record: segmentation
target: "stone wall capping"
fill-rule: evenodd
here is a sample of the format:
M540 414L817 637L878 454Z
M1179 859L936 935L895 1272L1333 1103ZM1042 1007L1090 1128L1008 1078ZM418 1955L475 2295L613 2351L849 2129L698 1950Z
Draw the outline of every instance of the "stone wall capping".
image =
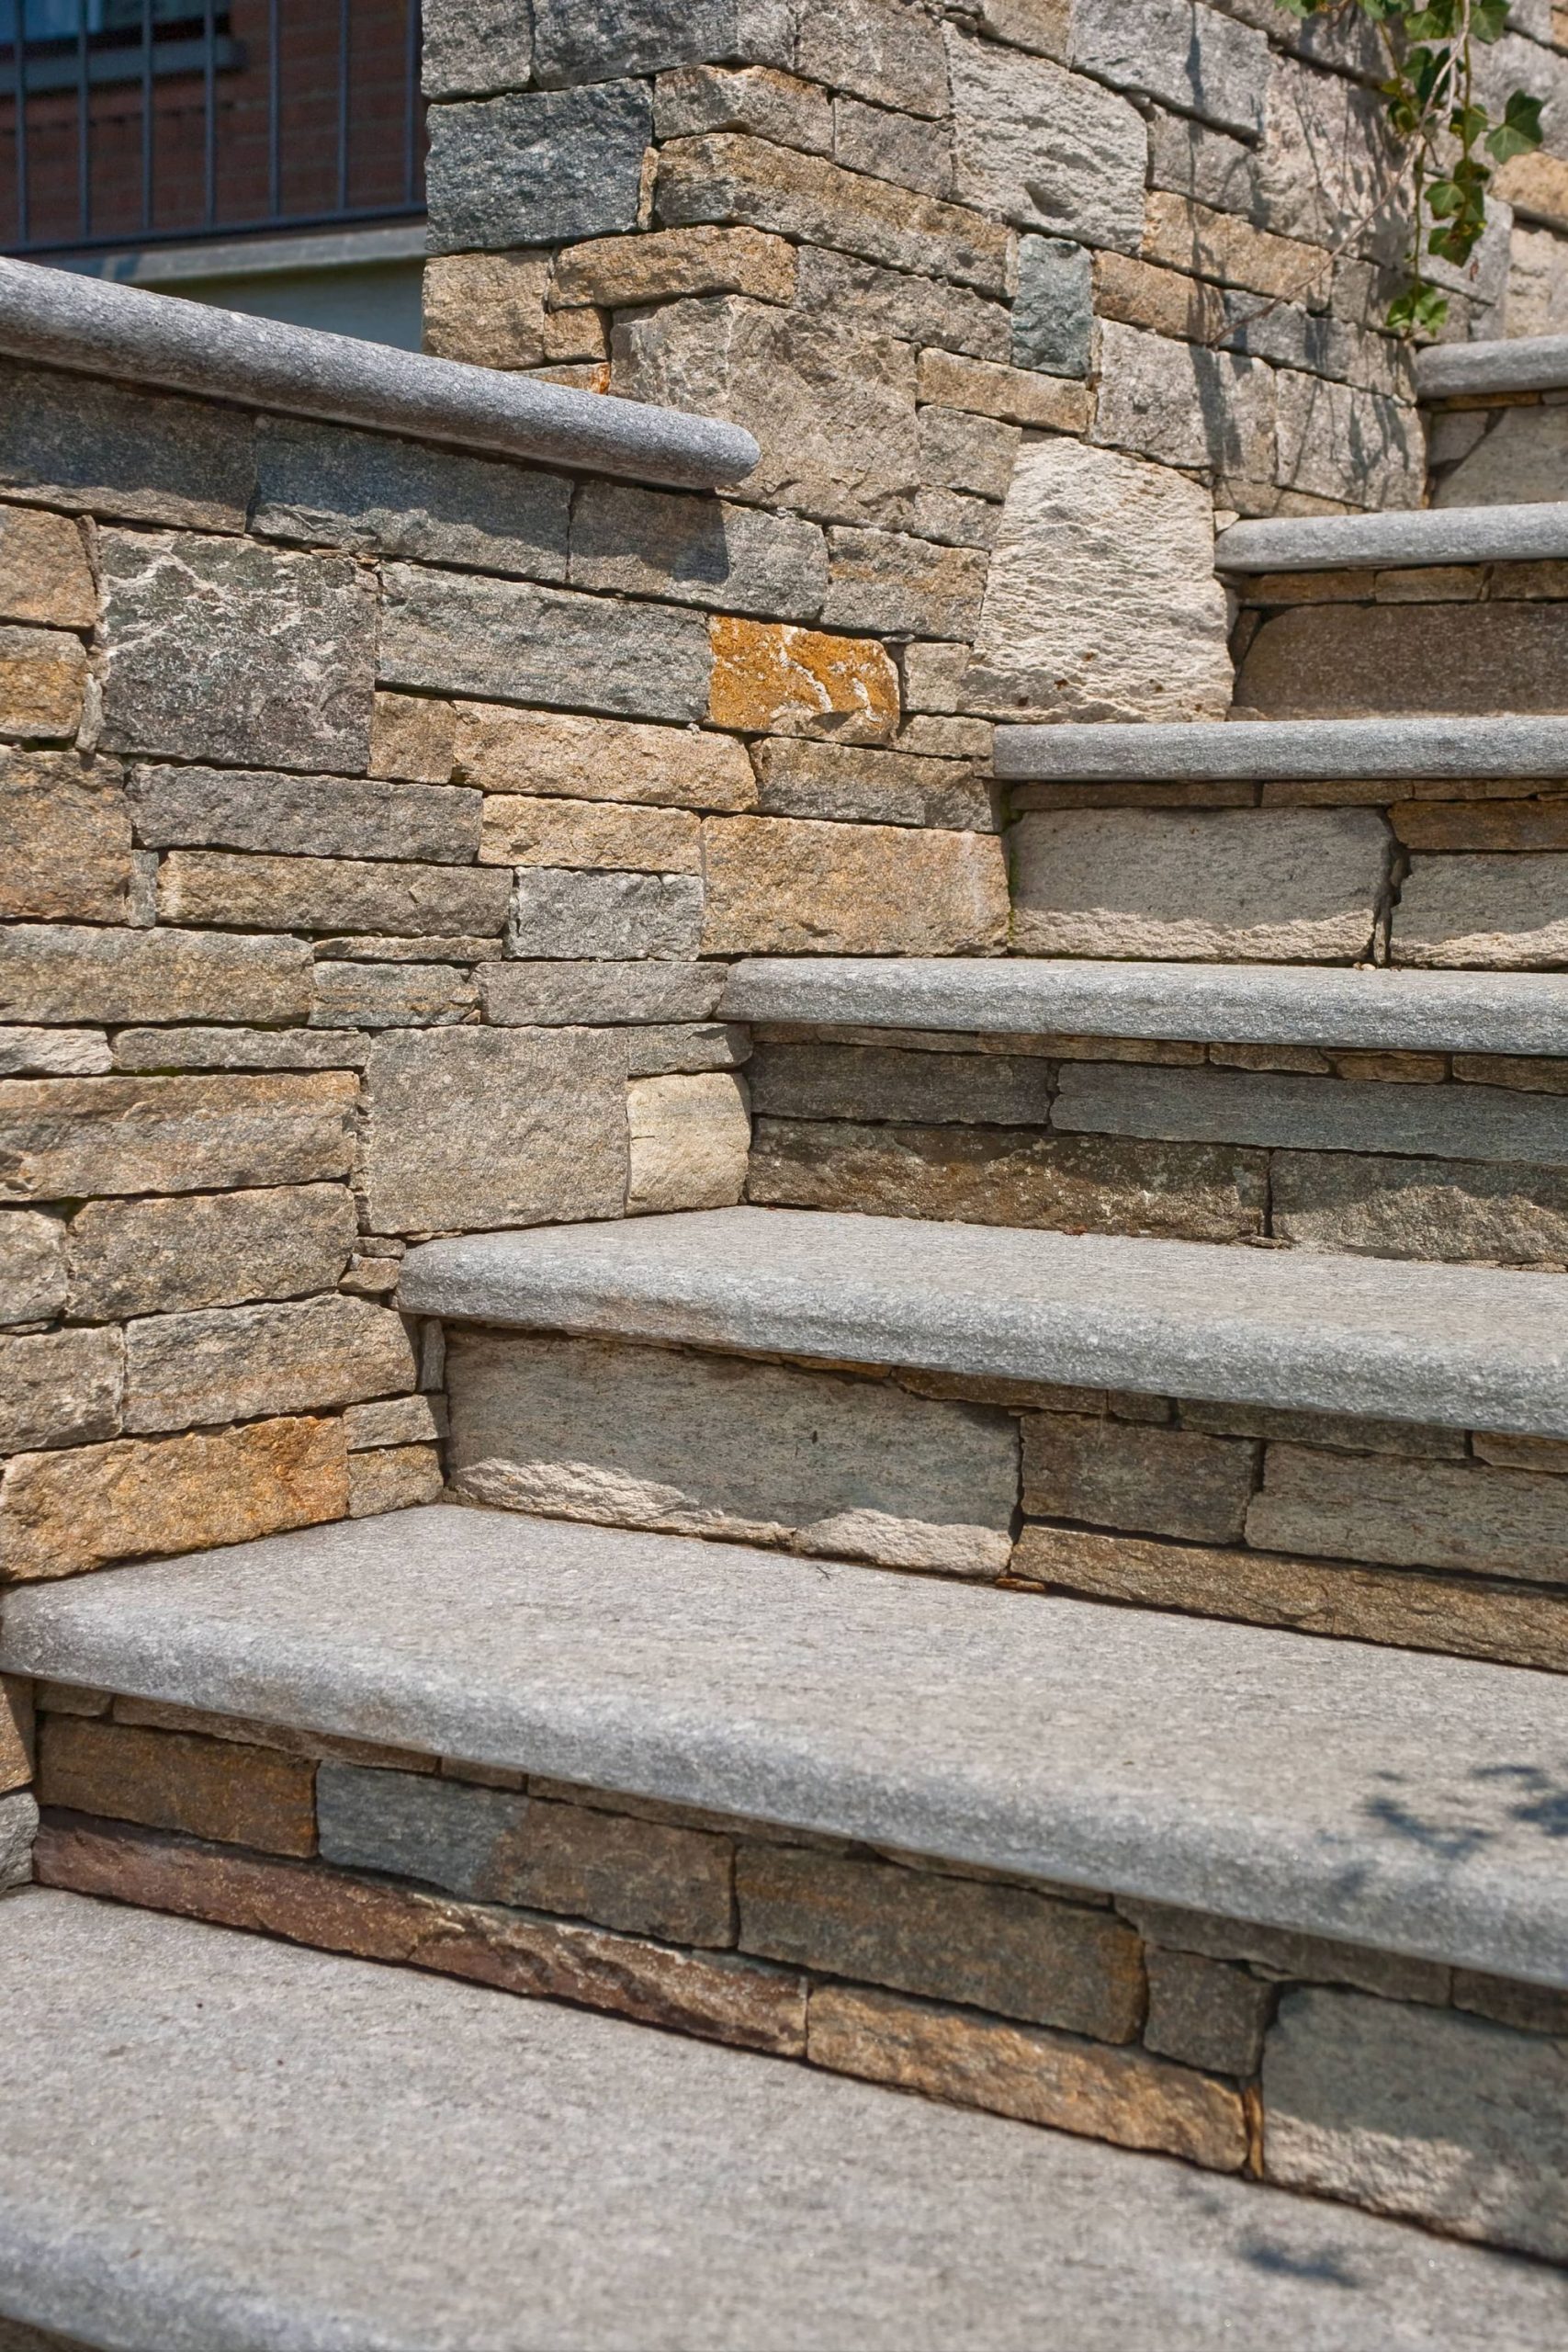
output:
M1568 555L1568 505L1558 502L1430 509L1300 518L1263 518L1235 523L1218 536L1215 546L1216 570L1226 574L1423 567L1562 560Z
M17 1593L6 1602L5 1669L422 1751L1088 1888L1557 1986L1568 1976L1568 1893L1554 1850L1517 1797L1531 1767L1554 1782L1568 1715L1568 1687L1548 1674L927 1578L746 1547L434 1505ZM1422 1826L1387 1798L1397 1783Z
M748 431L732 424L209 307L28 263L0 258L0 352L35 363L311 418L502 453L514 458L690 488L710 488L740 481L758 463L759 447Z
M1444 343L1421 351L1416 357L1416 379L1419 396L1425 401L1496 393L1568 389L1568 334L1523 335L1512 340Z
M1142 782L1200 781L1351 781L1505 777L1551 780L1568 777L1568 718L1551 717L1400 717L1392 718L1286 719L1237 723L1119 723L999 727L995 736L995 773L1005 781Z
M775 1209L735 1208L605 1225L478 1234L423 1244L405 1259L399 1300L406 1312L486 1323L1013 1378L1540 1435L1568 1435L1568 1353L1558 1277L1467 1267L1235 1250L1224 1245L1091 1236Z
M863 2352L900 2352L910 2341L959 2342L984 2327L1001 2352L1038 2340L1038 2312L1054 2312L1064 2334L1222 2352L1242 2308L1262 2341L1379 2352L1397 2335L1436 2345L1549 2344L1562 2309L1556 2273L1353 2211L1334 2211L1328 2263L1323 2207L1288 2191L1209 2176L1196 2194L1190 2167L543 2002L518 2008L480 1987L43 1889L4 1905L0 1950L12 2016L0 2249L13 2312L85 2341L232 2345L265 2329L270 2342L479 2343L510 2352L541 2342L601 2342L604 2312L637 2312L641 2337L704 2351L729 2340L735 2305L791 2312L798 2343L839 2341L847 2318ZM547 2132L560 2190L552 2203L519 2196L513 2147L523 2115ZM133 2147L148 2190L138 2259L128 2259L122 2190L100 2151ZM235 2162L235 2106L265 2164ZM57 2089L45 2100L31 2093L31 2069L46 2057Z
M720 1001L719 1017L727 1021L981 1034L1190 1040L1215 1044L1297 1044L1370 1048L1568 1056L1568 974L1411 973L1366 967L1171 964L1021 957L1010 959L803 957L746 959L733 968Z

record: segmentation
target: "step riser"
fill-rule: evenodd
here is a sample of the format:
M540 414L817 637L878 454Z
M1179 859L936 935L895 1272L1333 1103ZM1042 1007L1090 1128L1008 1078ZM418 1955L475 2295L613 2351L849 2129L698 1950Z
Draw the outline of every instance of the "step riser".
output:
M1438 408L1428 418L1428 453L1435 508L1510 505L1568 500L1568 412L1560 396L1549 401L1540 396L1516 393L1488 408L1475 396L1467 404Z
M40 1878L48 1884L591 2007L1004 2115L1419 2218L1441 2230L1562 2257L1568 2248L1555 2182L1564 2152L1561 2109L1551 2103L1551 2037L1568 2030L1568 1997L1503 1980L1090 1892L933 1866L761 1825L291 1735L135 1702L62 1690L42 1715ZM1450 2154L1456 2143L1489 2177L1484 2198ZM1487 2100L1506 2105L1510 2122L1500 2144ZM1366 2148L1388 2134L1374 2172Z
M1173 1042L942 1035L761 1025L748 1069L754 1127L746 1197L756 1204L1006 1226L1231 1242L1262 1239L1318 1251L1562 1268L1568 1260L1568 1060L1529 1057L1187 1045Z
M683 1350L454 1327L448 1336L451 1486L466 1501L602 1525L688 1533L953 1577L1010 1579L1055 1592L1568 1672L1568 1444L910 1373L847 1372Z

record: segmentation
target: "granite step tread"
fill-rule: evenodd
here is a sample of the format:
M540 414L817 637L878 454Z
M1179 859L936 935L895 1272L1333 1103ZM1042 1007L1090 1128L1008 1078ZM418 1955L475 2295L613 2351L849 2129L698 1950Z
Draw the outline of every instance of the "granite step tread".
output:
M743 960L732 969L717 1014L726 1021L988 1034L1041 1035L1516 1055L1568 1055L1568 974L1416 971L1359 967L1170 964L1051 958L914 958L783 957Z
M1215 544L1215 568L1223 574L1250 574L1561 560L1568 555L1568 509L1561 501L1490 506L1453 507L1312 518L1260 518L1237 522L1220 534Z
M1509 392L1568 389L1568 335L1557 334L1432 345L1416 354L1416 388L1422 400Z
M1356 2211L589 2014L62 1894L26 1891L0 1904L0 1967L8 1989L0 2040L0 2313L88 2344L171 2352L799 2352L852 2342L868 2352L1030 2352L1048 2339L1084 2352L1218 2352L1245 2334L1307 2352L1527 2352L1561 2334L1568 2289L1554 2271Z
M1002 780L1084 783L1396 781L1499 778L1553 780L1568 777L1568 718L1517 716L1478 718L1402 716L1361 718L1000 726L995 734L995 772Z
M1568 1742L1568 1682L1544 1673L765 1552L749 1546L437 1504L12 1594L7 1601L0 1665L14 1672L497 1767L1202 1911L1522 1979L1568 1984L1568 1886L1541 1787L1560 1788Z
M1497 1432L1568 1437L1568 1329L1561 1276L1479 1268L783 1209L743 1207L446 1238L414 1248L405 1261L398 1299L406 1312L480 1323L1099 1387L1291 1409L1314 1409Z

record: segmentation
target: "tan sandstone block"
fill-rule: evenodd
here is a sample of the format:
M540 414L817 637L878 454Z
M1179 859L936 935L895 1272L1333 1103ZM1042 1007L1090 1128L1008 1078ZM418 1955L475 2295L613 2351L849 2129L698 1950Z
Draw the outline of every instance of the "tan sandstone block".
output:
M1422 852L1547 852L1568 850L1568 794L1549 799L1481 802L1411 802L1394 806L1389 819L1396 836L1411 850Z
M1258 1546L1404 1566L1425 1566L1555 1582L1563 1580L1568 1562L1568 1478L1477 1464L1450 1464L1381 1455L1344 1456L1276 1443L1266 1450L1263 1486L1247 1510L1247 1541Z
M130 1432L149 1434L261 1415L319 1410L416 1387L417 1365L407 1326L395 1311L358 1297L336 1293L299 1302L234 1306L140 1317L128 1327L125 1426Z
M1568 163L1544 151L1511 156L1494 175L1493 192L1523 218L1561 232L1568 232ZM1560 42L1568 26L1563 26L1555 35Z
M729 1072L655 1076L633 1080L626 1091L630 1143L629 1211L643 1213L727 1206L739 1204L744 1189L750 1135L749 1097L744 1080Z
M1201 344L1219 337L1226 324L1224 300L1213 286L1174 268L1158 267L1145 260L1108 250L1096 253L1093 258L1094 301L1096 315L1172 338ZM1246 601L1266 601L1249 590Z
M34 1684L20 1678L0 1677L0 1793L28 1784L32 1778L35 1740L35 1709Z
M693 227L632 236L604 238L564 249L556 258L552 300L618 308L690 296L735 293L781 304L792 301L795 288L795 250L784 238L750 228Z
M875 640L830 635L797 627L716 616L710 625L714 657L709 715L714 725L748 731L828 736L847 743L889 742L896 732L900 710L897 672L885 649Z
M12 1458L0 1483L0 1579L30 1580L70 1575L114 1561L221 1545L343 1517L348 1505L347 1454L340 1420L280 1418L227 1430L152 1441L126 1441Z
M1030 428L1077 434L1086 432L1093 419L1094 397L1088 386L1075 380L963 356L934 347L920 353L918 374L918 396L921 402L976 413Z
M740 817L707 820L704 828L707 888L703 944L704 953L973 954L997 950L1006 940L1010 910L1002 848L996 836L894 826L857 825L800 820Z
M1034 1525L1024 1527L1013 1555L1013 1575L1093 1599L1133 1603L1337 1637L1562 1671L1568 1670L1568 1604L1560 1597L1483 1578L1449 1577Z
M1394 964L1433 968L1529 969L1568 965L1568 854L1531 855L1500 854L1416 858L1393 913L1390 952Z
M1247 2134L1241 2096L1229 2086L1134 2049L1079 2041L1044 2029L999 2024L970 2014L845 1986L814 1986L808 2010L808 2057L818 2065L1006 2116L1132 2147L1178 2154L1208 2168L1237 2172L1247 2159Z
M456 755L456 713L452 705L434 698L378 690L374 697L369 772L371 777L447 784L451 779Z
M688 1952L608 1931L412 1892L395 1884L349 1878L324 1868L174 1843L151 1834L51 1824L39 1875L46 1883L381 1961L412 1963L531 1997L562 2000L632 2018L646 2024L795 2057L805 2054L806 1987L795 1974L725 1954Z
M1325 277L1325 257L1321 249L1254 228L1240 213L1217 210L1169 190L1155 190L1148 196L1142 251L1145 260L1287 300L1300 300Z
M0 1323L11 1325L51 1322L64 1306L66 1294L63 1219L55 1216L14 1210L0 1215Z
M457 706L457 771L458 779L490 792L717 810L744 810L756 807L757 785L743 746L726 736L644 723L516 709L481 704Z
M701 869L700 825L694 813L500 793L486 795L479 859L482 864L660 873L698 873Z
M161 1200L120 1200L89 1203L72 1220L65 1244L72 1316L89 1320L240 1305L257 1298L277 1300L333 1288L343 1272L357 1230L354 1197L345 1185L316 1185L181 1196Z
M0 918L113 923L126 921L131 869L131 823L127 800L116 767L85 765L70 753L8 755L0 751Z
M130 1821L277 1853L309 1855L315 1847L314 1767L310 1761L255 1746L135 1727L122 1723L64 1717L47 1719L40 1745L39 1785L41 1803L76 1812Z
M96 617L97 596L79 523L73 518L29 507L0 505L0 619L73 629L90 629Z
M125 1344L118 1329L66 1329L34 1335L0 1338L0 1453L13 1453L107 1438L119 1433Z
M285 1076L130 1077L0 1081L0 1199L19 1201L267 1186L344 1176L353 1158L347 1121L358 1100L358 1080L351 1071Z
M349 1459L349 1517L357 1519L437 1501L443 1492L444 1481L439 1453L433 1444L413 1444L392 1448L352 1451Z
M424 349L436 356L500 368L535 368L546 359L545 301L551 269L549 254L521 252L433 255L423 272Z
M77 638L58 632L17 626L0 626L0 733L28 741L73 738L81 722L87 669L86 653Z

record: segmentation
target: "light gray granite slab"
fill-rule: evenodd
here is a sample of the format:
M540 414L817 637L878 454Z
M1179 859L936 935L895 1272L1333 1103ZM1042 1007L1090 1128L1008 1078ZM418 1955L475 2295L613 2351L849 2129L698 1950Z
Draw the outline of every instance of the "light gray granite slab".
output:
M1411 973L1366 967L1208 965L1022 957L1007 959L782 957L748 959L732 967L721 998L720 1017L727 1021L947 1031L1414 1049L1472 1053L1568 1055L1568 974Z
M750 434L735 425L195 303L12 259L0 258L0 352L33 362L278 412L439 440L549 463L691 487L739 481L756 465L761 451Z
M851 2344L864 2352L1218 2351L1247 2340L1324 2352L1535 2352L1562 2338L1568 2290L1557 2273L1342 2208L581 2012L59 1894L28 1893L0 1906L0 1966L8 1988L0 2044L0 2312L126 2352L809 2352Z
M1554 779L1568 776L1568 718L1397 718L1225 722L1071 724L998 728L995 737L995 774L1008 781L1127 782L1430 779L1502 777Z
M1415 360L1419 397L1429 400L1466 395L1568 389L1568 335L1549 335L1473 343L1445 343L1419 352Z
M435 1505L16 1593L7 1599L0 1663L8 1670L416 1749L1099 1889L1540 1982L1568 1985L1568 1882L1547 1792L1568 1786L1568 1680L1544 1673L963 1584L714 1543Z
M1485 1269L1237 1250L1221 1245L1035 1231L742 1206L595 1225L457 1237L419 1246L406 1257L398 1297L405 1311L467 1320L1059 1383L1540 1435L1568 1436L1568 1313L1558 1277Z
M1540 503L1397 511L1344 516L1259 518L1235 523L1217 537L1215 568L1224 574L1396 568L1561 560L1568 554L1568 507L1559 501Z

